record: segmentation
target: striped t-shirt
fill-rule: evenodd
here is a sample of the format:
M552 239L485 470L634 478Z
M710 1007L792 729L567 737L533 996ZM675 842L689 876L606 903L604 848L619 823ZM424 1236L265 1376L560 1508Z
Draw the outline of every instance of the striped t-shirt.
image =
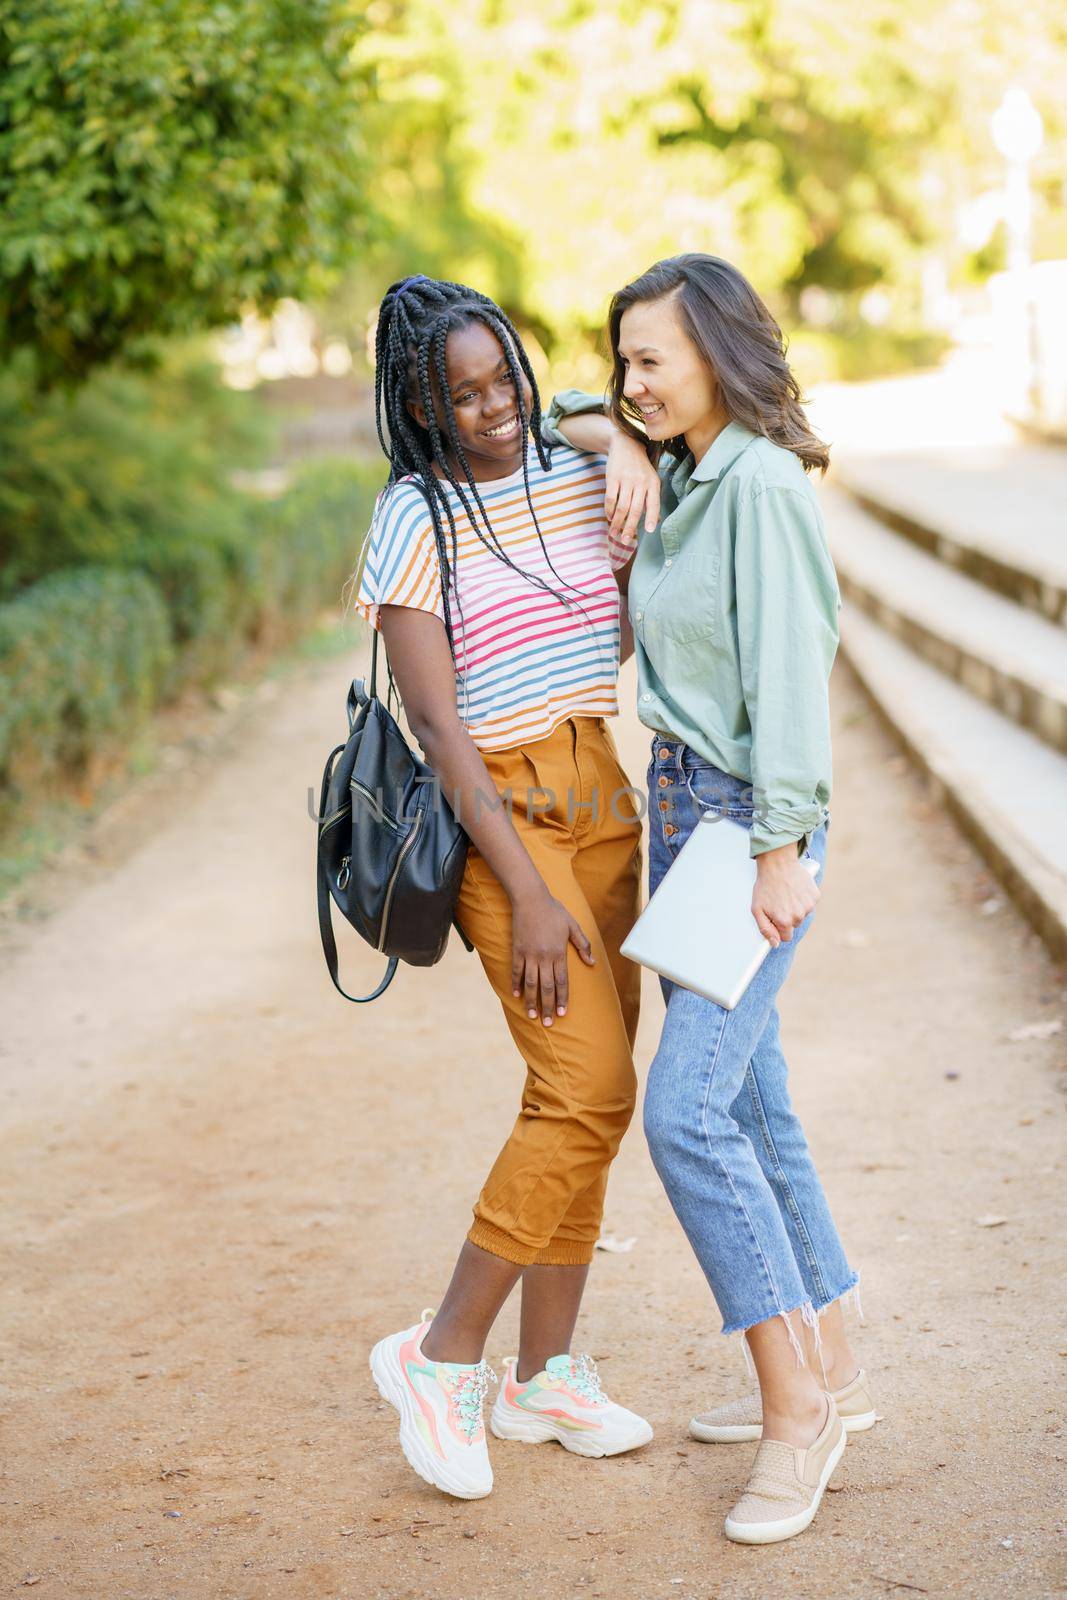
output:
M543 471L531 446L528 452L530 494L545 545L558 577L549 569L526 500L522 470L478 486L494 535L519 572L491 552L473 529L454 489L446 485L456 523L458 556L450 583L449 604L457 667L457 709L477 747L492 751L543 738L570 715L612 716L617 713L616 683L619 664L619 594L613 571L627 562L635 547L610 540L604 511L605 457L555 445L549 472ZM355 609L377 628L381 604L408 605L445 619L430 509L415 480L405 479L382 492L376 504ZM526 579L531 572L568 597L569 605ZM445 540L451 562L451 537L445 517Z

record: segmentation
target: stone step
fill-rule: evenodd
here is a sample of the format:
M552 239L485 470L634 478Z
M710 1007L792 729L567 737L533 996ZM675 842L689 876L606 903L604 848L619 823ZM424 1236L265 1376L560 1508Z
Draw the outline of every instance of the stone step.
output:
M829 487L819 490L843 595L921 656L1010 719L1028 729L1061 753L1067 754L1067 630L1019 606L893 534L841 492Z
M856 673L881 715L930 782L940 800L952 813L1057 958L1067 959L1067 759L935 669L849 601L842 609L841 653Z
M927 451L913 449L882 456L866 456L845 450L837 458L829 482L848 493L863 509L943 562L1022 606L1067 627L1067 456L1055 447L991 442L981 449L959 447Z

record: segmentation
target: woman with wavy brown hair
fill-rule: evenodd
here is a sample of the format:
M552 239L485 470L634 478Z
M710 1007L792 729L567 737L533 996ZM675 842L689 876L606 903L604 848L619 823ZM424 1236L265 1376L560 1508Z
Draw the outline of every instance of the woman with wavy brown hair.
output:
M709 1441L761 1440L747 1488L724 1523L728 1538L770 1544L809 1526L850 1433L874 1424L873 1401L845 1333L841 1302L856 1286L798 1119L791 1108L775 1001L819 902L830 822L831 762L828 679L838 642L839 590L819 507L807 474L828 464L828 449L808 425L777 323L747 279L726 260L692 253L660 262L613 297L609 321L613 366L608 417L582 414L602 405L575 390L557 397L548 419L548 431L585 450L647 450L659 473L659 524L641 537L629 571L628 603L638 661L638 714L653 734L649 771L650 893L655 889L702 817L710 812L746 827L756 868L751 914L773 948L732 1011L663 978L666 1020L647 1084L643 1119L653 1161L717 1301L726 1334L743 1329L760 1392L692 1420L693 1436ZM617 523L630 505L615 505Z

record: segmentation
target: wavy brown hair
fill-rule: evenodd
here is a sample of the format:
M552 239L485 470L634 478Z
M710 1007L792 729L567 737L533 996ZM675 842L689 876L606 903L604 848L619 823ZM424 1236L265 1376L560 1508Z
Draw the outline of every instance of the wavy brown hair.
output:
M686 330L713 375L723 407L729 417L795 454L807 472L817 467L824 473L829 465L829 448L812 430L803 411L801 389L788 363L782 331L760 296L740 271L722 258L693 252L660 261L612 297L608 323L613 367L608 394L612 417L623 430L645 442L646 435L636 426L640 413L624 396L625 371L619 353L619 331L623 312L636 304L676 296ZM684 438L664 440L660 447L683 457L687 449Z

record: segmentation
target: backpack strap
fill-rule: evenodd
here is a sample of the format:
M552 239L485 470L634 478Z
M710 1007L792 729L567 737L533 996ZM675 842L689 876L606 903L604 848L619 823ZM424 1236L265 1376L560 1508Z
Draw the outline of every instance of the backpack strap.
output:
M341 987L338 977L338 956L332 925L331 898L325 864L320 856L317 863L317 902L319 926L323 950L332 981L340 994L353 1003L367 1003L379 997L388 987L395 975L398 965L398 958L390 958L383 978L373 992L363 997L352 997Z

